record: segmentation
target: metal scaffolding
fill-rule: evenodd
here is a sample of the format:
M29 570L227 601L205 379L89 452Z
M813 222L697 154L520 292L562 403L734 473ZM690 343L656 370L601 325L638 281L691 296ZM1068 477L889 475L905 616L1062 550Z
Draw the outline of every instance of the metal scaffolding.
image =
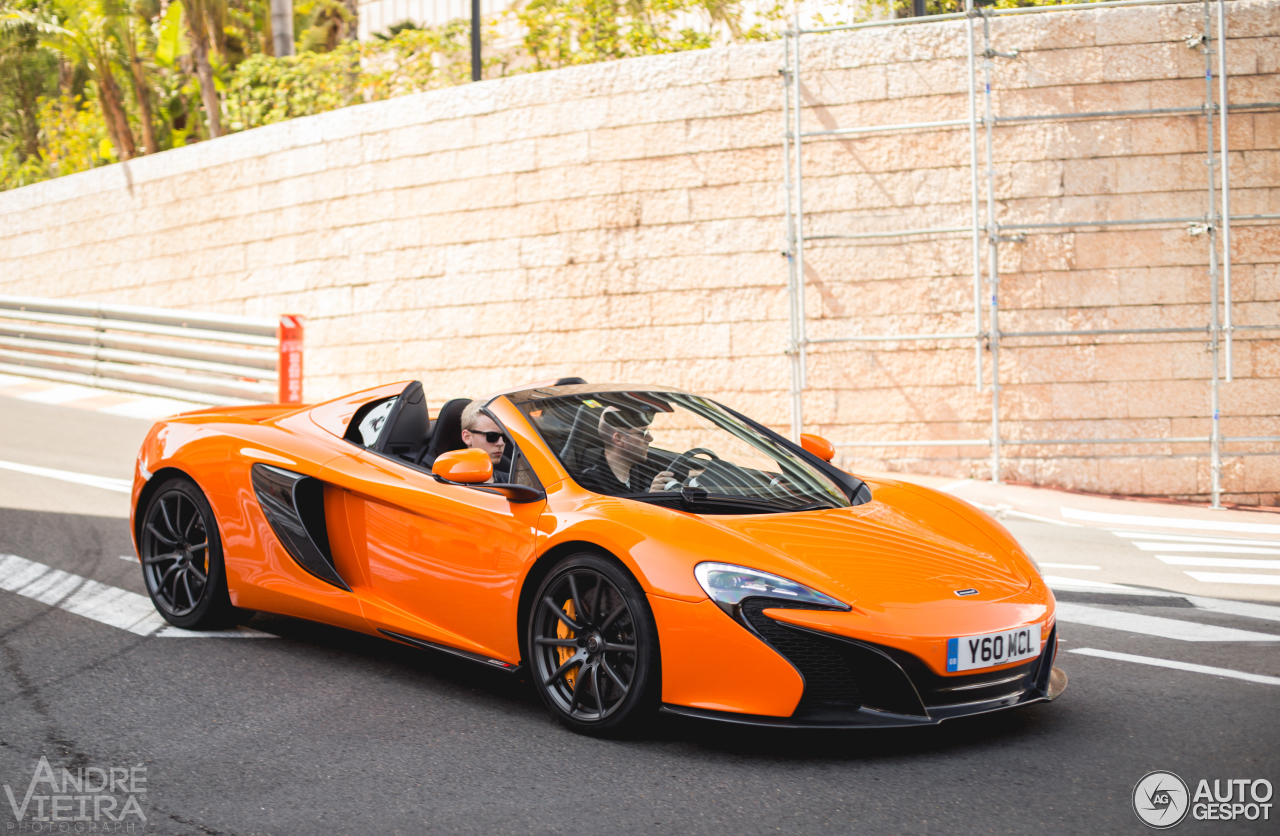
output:
M1190 455L1210 459L1212 507L1221 508L1222 444L1280 442L1280 436L1223 437L1220 426L1220 397L1222 384L1233 380L1233 338L1236 331L1280 330L1280 324L1235 325L1232 318L1231 231L1233 223L1275 222L1280 214L1230 215L1231 186L1228 161L1227 113L1280 109L1280 102L1228 103L1226 0L1203 0L1203 32L1186 39L1186 45L1204 53L1205 97L1203 103L1181 107L1003 116L994 114L992 72L996 59L1016 60L1019 52L999 52L993 47L992 20L999 17L1189 2L1185 0L1128 0L1014 8L981 8L966 0L965 12L804 29L798 13L784 37L783 89L786 228L790 337L787 350L791 371L790 402L792 436L797 438L804 427L803 401L811 346L838 343L879 343L927 340L973 342L976 388L990 388L990 436L984 439L836 441L844 448L989 447L992 480L1001 481L1002 448L1012 446L1184 444L1206 445L1208 450ZM1018 338L1172 334L1204 334L1213 359L1209 383L1211 414L1207 435L1190 437L1136 438L1011 439L1002 437L999 360L1002 341ZM1065 120L1127 119L1173 115L1204 115L1206 122L1206 213L1193 217L1078 220L1053 223L1001 222L995 185L994 130L999 125ZM999 244L1024 242L1028 234L1122 226L1164 226L1185 224L1190 235L1204 235L1208 244L1209 320L1203 327L1086 329L1082 330L1002 331L999 326L1000 306ZM968 232L972 243L973 328L962 332L865 335L812 339L807 335L805 243L822 240L894 239ZM878 133L963 128L968 128L972 215L968 224L836 234L805 235L803 152L805 141ZM809 130L803 130L802 37L841 31L937 22L963 19L967 28L967 118ZM990 382L984 376L984 352L990 352ZM985 277L983 251L986 242Z

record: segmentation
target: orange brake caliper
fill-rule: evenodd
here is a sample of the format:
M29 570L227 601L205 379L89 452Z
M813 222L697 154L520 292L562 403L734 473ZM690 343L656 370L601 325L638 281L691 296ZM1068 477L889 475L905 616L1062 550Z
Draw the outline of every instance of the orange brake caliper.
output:
M569 647L556 647L560 665L562 665L574 656L576 649ZM575 635L562 620L557 620L557 637L563 639L575 638ZM574 687L578 669L575 667L565 672L564 677L570 688ZM577 619L576 612L572 599L566 601L563 609L570 619Z

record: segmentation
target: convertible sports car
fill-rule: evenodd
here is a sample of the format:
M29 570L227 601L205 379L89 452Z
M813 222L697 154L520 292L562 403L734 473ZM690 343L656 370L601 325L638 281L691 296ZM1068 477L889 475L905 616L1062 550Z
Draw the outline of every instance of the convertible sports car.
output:
M952 496L903 482L861 480L832 466L833 445L809 434L798 444L709 399L665 386L593 385L568 377L503 392L477 401L449 400L432 420L421 383L393 383L313 406L279 405L214 408L157 422L140 450L133 490L133 532L147 587L160 614L177 626L199 630L227 626L251 611L267 611L322 622L456 655L529 679L552 714L575 731L616 734L661 711L764 727L912 727L1056 698L1067 684L1056 657L1055 601L1035 565L1001 524Z

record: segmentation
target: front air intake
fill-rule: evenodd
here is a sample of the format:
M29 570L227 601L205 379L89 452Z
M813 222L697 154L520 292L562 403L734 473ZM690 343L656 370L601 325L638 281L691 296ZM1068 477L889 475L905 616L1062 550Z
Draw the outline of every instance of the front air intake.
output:
M785 609L798 608L792 602L763 598L748 598L741 603L741 615L751 628L797 669L804 681L804 692L795 714L836 709L855 710L861 707L862 699L853 673L845 659L835 646L835 642L805 631L799 631L783 625L763 614L765 609Z

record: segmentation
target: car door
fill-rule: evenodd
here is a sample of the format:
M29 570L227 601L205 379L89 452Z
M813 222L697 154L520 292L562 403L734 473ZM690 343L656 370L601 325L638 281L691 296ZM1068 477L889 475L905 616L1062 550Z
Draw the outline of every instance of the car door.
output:
M516 663L520 657L514 622L518 578L522 567L534 554L537 523L545 502L515 503L496 493L475 488L441 483L424 471L366 450L346 455L327 464L321 478L339 493L326 502L343 516L330 522L331 530L343 527L347 547L362 567L362 579L353 587L372 630L431 642L493 659Z

